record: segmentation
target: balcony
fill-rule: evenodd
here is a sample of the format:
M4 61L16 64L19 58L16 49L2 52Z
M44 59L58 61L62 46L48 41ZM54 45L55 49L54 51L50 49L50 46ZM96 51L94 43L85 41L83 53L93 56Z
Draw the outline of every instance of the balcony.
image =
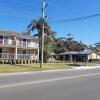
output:
M14 59L15 57L15 55L10 53L0 53L0 59Z
M18 41L17 46L25 47L34 48L38 48L39 47L38 43L26 42L22 41Z
M17 47L15 46L20 47L33 48L38 48L38 46L39 48L38 43L28 42L21 41L17 41L9 39L0 39L0 45L12 47Z
M16 46L16 41L15 40L5 39L0 39L0 45L9 46Z
M26 59L29 60L34 60L38 59L37 55L29 54L16 54L18 55L11 53L0 53L0 59L6 60L13 59L26 60Z

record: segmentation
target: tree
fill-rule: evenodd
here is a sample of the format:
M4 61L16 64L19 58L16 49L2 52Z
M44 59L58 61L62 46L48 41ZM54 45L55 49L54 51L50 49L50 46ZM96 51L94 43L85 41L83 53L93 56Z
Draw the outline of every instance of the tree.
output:
M51 31L51 29L47 22L45 20L44 23L44 34L45 32L44 37L44 62L47 62L48 58L49 58L51 49L52 49L52 45L55 34L55 32ZM39 54L41 55L41 43L42 29L43 19L41 18L38 20L33 20L29 26L28 24L28 28L29 32L36 30L39 32L33 36L35 37L38 37L39 43L39 52L40 50ZM42 59L41 58L39 55L40 58L38 59Z
M62 53L67 51L66 45L65 42L66 44L65 38L61 37L63 38L56 38L55 41L55 45L54 49L53 49L55 53Z
M75 38L72 37L70 37L66 39L66 45L68 50L71 51L82 51L86 48L88 47L83 43L81 41L79 42L73 39Z
M100 52L100 42L98 42L94 44L94 47L93 45L89 45L89 47L88 48L93 51L96 52Z
M63 38L58 38L55 40L56 44L55 49L54 47L54 52L57 53L61 53L69 51L83 51L87 46L83 43L81 41L79 42L73 39L75 38L71 37L68 37L67 39Z
M75 41L73 37L68 37L66 40L66 46L69 51L75 51L75 46L77 45L77 41Z
M78 51L82 51L86 49L87 47L88 46L83 43L81 42L83 41L81 41L77 43L75 50Z
M96 42L98 43L95 43L95 50L98 52L100 52L100 42Z
M22 32L22 35L26 36L30 36L30 32L28 31L24 32Z

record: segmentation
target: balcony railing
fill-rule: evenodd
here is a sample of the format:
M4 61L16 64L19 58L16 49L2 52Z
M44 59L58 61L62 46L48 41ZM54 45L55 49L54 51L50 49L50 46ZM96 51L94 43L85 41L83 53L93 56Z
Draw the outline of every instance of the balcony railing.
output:
M0 59L11 59L15 58L15 55L10 53L0 53Z
M24 47L25 47L38 48L38 46L39 48L38 43L27 42L21 41L17 41L9 39L0 39L0 45L8 46L12 47L11 46Z
M25 61L25 59L32 60L37 60L38 58L38 56L37 55L29 54L16 54L18 55L11 53L0 53L0 59L22 59L20 60L24 59Z
M6 45L12 46L16 46L16 41L14 40L4 39L0 39L0 45L3 45L8 46Z

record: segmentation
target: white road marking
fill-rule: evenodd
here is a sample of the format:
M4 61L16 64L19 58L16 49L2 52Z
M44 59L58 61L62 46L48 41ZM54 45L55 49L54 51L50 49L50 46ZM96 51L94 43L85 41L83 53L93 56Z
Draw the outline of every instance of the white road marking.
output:
M43 80L37 81L35 81L31 82L33 81L29 82L19 83L7 85L0 86L0 89L5 88L16 87L20 86L29 85L36 84L49 82L56 81L64 80L67 79L65 80L69 79L80 78L93 76L98 75L100 75L100 73L95 73L91 74L87 74L83 75L71 76L67 77L69 76L65 77L55 78Z

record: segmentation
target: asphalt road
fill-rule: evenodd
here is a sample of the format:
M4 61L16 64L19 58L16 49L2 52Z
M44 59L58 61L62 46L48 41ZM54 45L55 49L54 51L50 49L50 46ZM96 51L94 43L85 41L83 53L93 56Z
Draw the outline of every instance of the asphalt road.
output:
M100 100L100 68L96 68L98 69L91 69L79 70L69 71L51 72L47 72L24 74L16 75L0 76L0 100Z

